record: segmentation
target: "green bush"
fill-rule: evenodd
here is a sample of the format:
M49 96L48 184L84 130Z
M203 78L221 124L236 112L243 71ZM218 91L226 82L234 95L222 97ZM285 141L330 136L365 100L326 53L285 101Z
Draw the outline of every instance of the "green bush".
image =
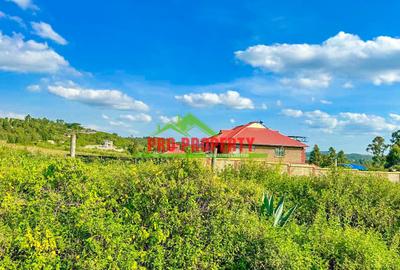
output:
M85 163L79 160L53 158L0 148L0 269L399 269L400 263L399 230L400 186L380 179L361 177L335 172L325 178L289 177L278 173L277 169L268 169L252 164L243 165L239 170L228 169L216 174L193 160L173 160L159 165L149 162L138 164L115 161ZM259 201L264 191L280 196L285 196L288 209L298 203L291 221L283 227L274 227L267 219L259 217Z

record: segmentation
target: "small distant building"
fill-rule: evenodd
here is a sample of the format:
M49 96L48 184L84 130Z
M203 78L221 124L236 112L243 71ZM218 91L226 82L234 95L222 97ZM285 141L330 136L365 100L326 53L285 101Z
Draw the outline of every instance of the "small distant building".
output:
M103 145L102 146L103 149L109 149L114 150L115 148L113 144L113 141L109 140L105 140Z
M237 142L241 138L249 138L253 140L253 143L251 147L251 152L266 154L266 160L270 162L295 163L301 164L302 163L306 163L306 149L307 145L302 142L284 135L274 130L272 130L263 125L261 121L257 122L253 122L243 125L237 126L229 130L222 130L216 135L209 139L215 138L221 141L224 137L228 142L230 138L236 141L236 147L228 147L228 145L219 145L218 152L222 153L226 153L227 149L231 149L229 153L246 153L250 152L249 145L244 139L243 146L240 150L240 146Z
M90 149L95 149L106 150L113 151L122 152L125 150L117 148L113 145L113 141L109 140L105 140L103 144L104 145L86 145L85 148Z

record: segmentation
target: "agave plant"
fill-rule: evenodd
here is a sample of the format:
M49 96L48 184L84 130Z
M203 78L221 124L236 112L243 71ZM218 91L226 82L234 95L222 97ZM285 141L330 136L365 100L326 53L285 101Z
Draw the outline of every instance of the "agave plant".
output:
M273 218L274 222L273 221L273 226L277 227L278 226L284 226L288 221L291 216L294 212L297 207L297 205L291 208L285 213L283 212L284 202L284 197L281 197L276 207L274 209L274 197L273 195L263 194L262 203L260 211L262 216L266 216L268 218Z

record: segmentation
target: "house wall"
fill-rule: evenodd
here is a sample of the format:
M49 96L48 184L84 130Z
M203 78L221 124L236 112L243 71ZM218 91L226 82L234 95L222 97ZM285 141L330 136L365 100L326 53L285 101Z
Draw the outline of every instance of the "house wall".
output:
M303 164L306 162L305 157L305 150L304 148L296 147L283 147L285 150L285 155L282 157L277 157L275 154L275 149L278 147L272 146L268 146L256 145L255 148L254 153L260 153L267 154L267 156L266 161L271 162L286 163ZM242 153L248 153L249 151L248 146L244 144Z
M307 164L275 163L260 159L254 160L253 158L250 162L257 162L268 167L279 169L280 172L293 176L323 176L327 175L331 173L331 169L327 168L320 168L314 165ZM372 176L379 177L386 179L392 182L400 184L400 172L392 172L370 171L362 171L347 169L339 168L339 170L344 172L351 173L368 177ZM249 162L244 159L224 158L216 158L214 170L221 170L228 166L235 168L240 168L238 167L243 163ZM211 166L212 162L210 157L209 159L204 159L203 161L206 166Z

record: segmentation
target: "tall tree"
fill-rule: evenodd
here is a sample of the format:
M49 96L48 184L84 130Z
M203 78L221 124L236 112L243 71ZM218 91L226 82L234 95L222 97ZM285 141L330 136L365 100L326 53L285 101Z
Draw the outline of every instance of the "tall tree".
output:
M349 162L349 161L346 156L343 150L340 150L337 155L337 160L338 164L345 164Z
M332 166L334 165L337 157L336 150L332 147L330 147L328 151L327 155L324 156L323 161L323 167L327 167Z
M389 168L396 165L400 165L400 147L398 144L394 144L391 148L386 158L386 164L385 166Z
M398 130L392 133L391 143L392 145L396 144L400 145L400 130Z
M313 149L310 153L309 162L310 164L314 164L318 166L321 166L322 164L323 158L322 160L322 155L318 146L319 145L314 145Z
M371 145L370 143L366 149L366 151L371 153L373 156L372 160L373 162L373 166L376 167L380 167L384 166L386 158L385 157L385 153L388 147L388 146L385 142L384 138L380 136L378 136L373 139ZM392 134L392 140L398 135L393 136L396 132Z

